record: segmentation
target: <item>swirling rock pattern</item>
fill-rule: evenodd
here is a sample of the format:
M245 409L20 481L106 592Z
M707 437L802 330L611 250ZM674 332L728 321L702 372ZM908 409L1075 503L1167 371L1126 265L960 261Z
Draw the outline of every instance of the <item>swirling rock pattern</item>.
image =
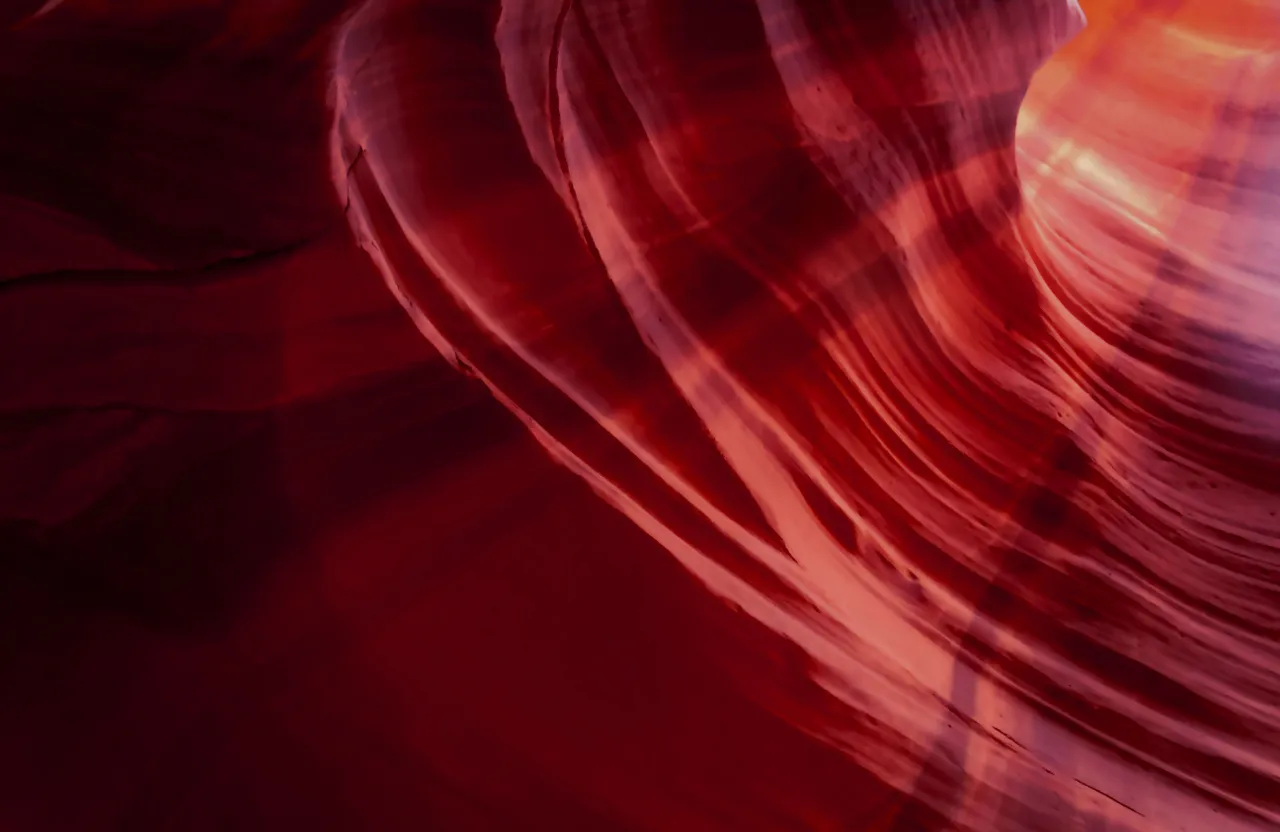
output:
M699 0L401 0L172 3L124 8L71 0L17 5L0 44L0 109L17 128L1 138L0 327L11 362L0 368L0 488L13 679L0 717L8 774L0 819L15 829L387 828L1173 830L1274 828L1280 813L1280 253L1274 228L1280 213L1280 15L1265 2L1002 0Z

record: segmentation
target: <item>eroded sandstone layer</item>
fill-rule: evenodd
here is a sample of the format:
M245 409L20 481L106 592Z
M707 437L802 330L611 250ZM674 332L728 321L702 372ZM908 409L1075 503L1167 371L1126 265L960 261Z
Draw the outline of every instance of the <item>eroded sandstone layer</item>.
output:
M0 525L5 676L0 689L0 827L16 829L449 829L1250 830L1280 824L1280 176L1280 11L1259 0L929 0L315 0L104 3L15 3L0 22Z

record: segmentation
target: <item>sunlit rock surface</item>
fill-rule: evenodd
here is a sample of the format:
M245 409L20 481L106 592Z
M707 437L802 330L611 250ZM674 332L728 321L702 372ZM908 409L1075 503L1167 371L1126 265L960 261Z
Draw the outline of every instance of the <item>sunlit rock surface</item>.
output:
M0 829L286 829L1235 830L1276 828L1280 818L1280 14L1269 2L997 0L417 0L10 4L0 36L0 657Z

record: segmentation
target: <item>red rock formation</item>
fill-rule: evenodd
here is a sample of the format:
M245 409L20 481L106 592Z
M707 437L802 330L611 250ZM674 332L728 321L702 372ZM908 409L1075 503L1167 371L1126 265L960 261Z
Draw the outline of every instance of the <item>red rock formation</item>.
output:
M1068 0L915 0L878 4L765 0L384 0L117 4L58 1L15 5L0 36L0 332L0 529L6 673L0 692L0 825L15 829L806 829L1143 830L1256 829L1280 822L1280 496L1276 143L1280 17L1263 2L1093 2L1089 24Z

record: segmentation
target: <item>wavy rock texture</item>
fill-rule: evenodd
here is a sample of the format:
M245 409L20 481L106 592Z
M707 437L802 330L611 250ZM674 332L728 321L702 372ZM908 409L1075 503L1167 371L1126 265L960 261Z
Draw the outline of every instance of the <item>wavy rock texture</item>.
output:
M0 340L0 566L6 679L0 689L0 825L9 830L372 829L1247 830L1280 824L1280 180L1280 14L1267 2L1000 0L415 0L109 3L57 1L13 4L0 18Z

